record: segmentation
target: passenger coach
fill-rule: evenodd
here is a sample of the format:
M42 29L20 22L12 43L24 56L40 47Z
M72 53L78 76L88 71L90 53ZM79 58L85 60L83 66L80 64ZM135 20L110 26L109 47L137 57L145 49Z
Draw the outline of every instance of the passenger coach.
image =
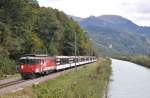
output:
M30 78L40 75L49 74L50 72L64 69L73 67L85 64L94 62L96 61L96 57L94 56L56 56L54 57L46 55L29 54L28 55L24 55L24 56L20 58L20 62L19 71L20 72L23 79Z

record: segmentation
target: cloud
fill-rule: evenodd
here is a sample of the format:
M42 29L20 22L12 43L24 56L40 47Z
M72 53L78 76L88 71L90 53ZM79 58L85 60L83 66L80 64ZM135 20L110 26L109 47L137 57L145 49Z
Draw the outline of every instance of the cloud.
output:
M49 7L51 3L56 3L62 0L37 0L41 6Z
M149 6L150 2L149 0L141 1L142 0L138 1L138 0L135 2L124 2L120 4L126 7L125 8L129 10L134 12L139 13L145 14L150 13L150 4Z
M123 1L117 6L121 9L121 11L124 13L122 14L121 15L131 20L135 23L139 25L148 26L150 26L150 7L149 3L150 5L150 0L142 0L144 1L140 0L133 0L130 2L127 0Z
M138 4L136 7L136 12L144 14L149 14L150 12L150 5L147 4L147 3L140 3L142 4ZM150 4L150 1L149 3Z
M105 14L109 14L118 15L122 16L131 20L137 24L140 25L150 25L150 20L148 20L150 15L150 0L38 0L40 5L43 6L56 8L62 11L63 11L69 15L72 15L82 17L87 17L91 15L97 16ZM143 22L144 21L146 22Z

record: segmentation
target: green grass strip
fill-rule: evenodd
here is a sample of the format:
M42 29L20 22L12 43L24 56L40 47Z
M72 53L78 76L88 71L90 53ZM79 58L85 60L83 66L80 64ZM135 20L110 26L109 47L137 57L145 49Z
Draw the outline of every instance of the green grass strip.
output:
M20 96L24 95L25 96L29 96L29 98L102 98L104 93L104 89L111 73L111 66L110 68L111 61L107 59L99 59L96 63L85 65L81 68L77 68L77 70L75 70L64 75L56 78L54 79L38 85L33 85L32 88L29 88L25 89L22 91L15 94L11 94L11 96Z

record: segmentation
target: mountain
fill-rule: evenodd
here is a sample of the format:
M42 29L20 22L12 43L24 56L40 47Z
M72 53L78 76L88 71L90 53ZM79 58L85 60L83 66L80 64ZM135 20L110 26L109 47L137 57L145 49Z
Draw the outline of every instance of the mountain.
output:
M99 17L92 16L85 18L78 22L83 29L85 29L86 32L87 30L87 34L89 37L93 42L95 46L101 54L106 55L127 54L131 55L144 54L150 54L150 27L145 27L136 25L136 24L129 20L121 16L113 15L103 15L101 16L97 16Z
M78 22L80 22L84 19L79 17L78 17L69 15L69 17Z

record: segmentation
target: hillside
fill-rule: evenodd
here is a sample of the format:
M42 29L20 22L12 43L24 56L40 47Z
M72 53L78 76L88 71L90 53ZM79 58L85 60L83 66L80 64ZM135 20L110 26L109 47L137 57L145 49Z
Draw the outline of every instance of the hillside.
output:
M89 37L93 42L98 49L99 52L104 55L113 55L120 54L118 55L127 54L133 55L138 54L150 54L150 27L145 27L139 26L135 24L131 21L123 17L114 15L102 15L104 16L94 17L96 16L91 16L87 18L83 19L79 23L82 27L83 28L86 30Z
M91 50L93 50L90 43L89 42L85 35L85 34L78 24L71 19L64 13L56 9L40 7L37 1L35 0L0 0L0 76L2 72L3 73L8 74L14 73L14 72L16 68L16 62L21 55L26 54L40 54L61 55L74 55L74 49L75 33L76 31L77 41L77 55L90 55Z

